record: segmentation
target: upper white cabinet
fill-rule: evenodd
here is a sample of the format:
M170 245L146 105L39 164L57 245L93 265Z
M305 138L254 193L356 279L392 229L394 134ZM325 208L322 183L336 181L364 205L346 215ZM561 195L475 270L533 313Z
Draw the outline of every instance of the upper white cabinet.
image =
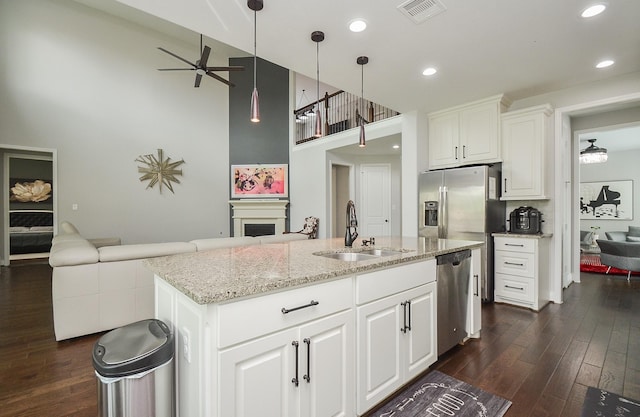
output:
M502 94L485 99L429 114L429 138L428 142L429 162L429 168L434 169L461 166L471 164L497 162L501 161L500 120L500 115L506 105L506 99Z
M503 155L502 176L503 180L502 195L502 200L548 199L547 192L547 178L546 171L547 153L550 149L549 141L552 136L552 125L551 121L552 109L550 105L544 105L502 114L502 149Z

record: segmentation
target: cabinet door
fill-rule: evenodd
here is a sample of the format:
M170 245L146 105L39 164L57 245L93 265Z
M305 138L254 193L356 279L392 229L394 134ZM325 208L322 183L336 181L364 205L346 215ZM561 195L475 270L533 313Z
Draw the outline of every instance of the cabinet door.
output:
M416 376L437 360L437 339L436 331L437 327L436 323L437 309L436 296L437 298L436 283L433 282L405 292L404 298L411 303L407 305L409 315L407 319L409 322L409 330L401 336L405 348L403 365L401 366L405 369L404 380L406 381Z
M524 198L539 199L547 198L545 194L545 174L544 170L548 114L550 110L546 108L539 110L511 115L507 114L503 115L502 124L503 148L503 199L520 199Z
M301 328L299 337L301 350L299 363L300 373L300 416L307 417L322 417L326 416L343 417L349 417L355 415L355 375L354 371L355 355L355 323L353 310L343 312L315 321Z
M357 308L357 404L358 414L361 414L389 395L402 384L401 353L401 331L403 320L401 302L405 301L404 292L363 305Z
M482 278L481 249L474 249L472 252L471 276L468 307L469 313L467 321L467 332L470 338L479 338L481 329L481 293L480 293Z
M457 111L452 112L429 117L429 131L428 146L429 168L432 169L455 166L458 165L458 158L462 155L458 145L459 139L459 115Z
M296 349L300 352L304 347L291 345L294 341L298 342L298 332L295 328L267 336L223 351L219 355L219 416L248 417L298 417L298 391L292 380L296 375ZM303 383L302 374L298 374L299 384Z
M478 105L464 109L460 113L460 138L459 143L461 153L460 158L465 163L499 161L501 157L500 136L499 128L500 124L499 117L499 108L497 103L492 102L487 104Z

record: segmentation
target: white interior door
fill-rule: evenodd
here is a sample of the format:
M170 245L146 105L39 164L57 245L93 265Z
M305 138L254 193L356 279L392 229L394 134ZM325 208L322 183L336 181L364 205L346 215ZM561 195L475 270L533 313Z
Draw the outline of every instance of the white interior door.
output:
M371 237L377 237L390 236L391 232L391 191L390 184L391 168L389 164L364 164L361 166L360 195L360 236L364 239Z

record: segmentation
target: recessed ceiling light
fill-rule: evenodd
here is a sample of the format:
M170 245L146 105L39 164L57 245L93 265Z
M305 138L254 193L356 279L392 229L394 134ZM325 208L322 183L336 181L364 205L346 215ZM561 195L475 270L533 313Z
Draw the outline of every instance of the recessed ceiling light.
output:
M436 74L437 70L435 68L431 67L427 68L421 73L426 76L430 76Z
M361 19L355 19L349 22L349 29L353 32L361 32L365 30L367 26L367 24L365 20Z
M584 18L589 18L597 15L603 12L606 8L606 4L602 3L598 4L596 4L589 7L584 10L580 15Z
M605 68L613 65L615 61L611 60L603 60L596 65L596 68Z

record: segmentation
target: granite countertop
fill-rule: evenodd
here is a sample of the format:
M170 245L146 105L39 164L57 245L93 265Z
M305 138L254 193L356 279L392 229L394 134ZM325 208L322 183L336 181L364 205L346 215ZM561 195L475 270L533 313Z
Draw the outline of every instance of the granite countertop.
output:
M484 242L419 237L421 238L377 238L374 248L401 251L400 254L353 262L333 259L313 254L332 252L357 252L370 247L361 247L361 238L356 241L353 248L345 248L343 238L306 240L218 249L148 259L143 262L155 274L199 304L217 303L311 283L433 257L466 249L481 247Z

